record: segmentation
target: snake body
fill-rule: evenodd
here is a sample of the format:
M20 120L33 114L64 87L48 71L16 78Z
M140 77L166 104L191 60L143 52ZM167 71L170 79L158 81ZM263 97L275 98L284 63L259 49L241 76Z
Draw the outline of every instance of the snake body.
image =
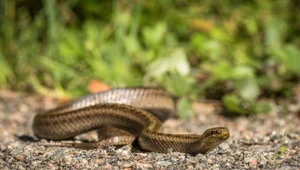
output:
M98 129L98 135L101 140L93 145L86 145L88 146L111 145L124 145L132 143L136 138L140 147L144 150L158 152L167 152L170 147L174 151L195 154L200 153L204 154L212 150L225 140L229 138L230 134L228 128L224 127L218 127L207 129L202 135L190 134L168 134L162 133L162 122L169 118L174 112L174 103L171 97L163 90L155 88L118 88L90 95L65 105L50 110L37 113L34 118L33 125L33 132L37 137L52 140L59 140L68 139L80 134L93 130Z

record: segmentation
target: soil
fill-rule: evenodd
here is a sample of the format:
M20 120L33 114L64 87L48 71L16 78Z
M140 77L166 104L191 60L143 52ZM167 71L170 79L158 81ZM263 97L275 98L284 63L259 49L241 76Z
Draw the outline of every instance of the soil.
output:
M284 105L272 104L272 111L268 114L260 114L247 117L227 118L216 112L215 104L211 104L198 102L194 104L195 115L188 120L180 120L173 117L164 123L164 129L165 133L194 133L201 134L206 128L217 126L225 126L229 128L231 133L231 137L216 149L209 153L204 155L200 154L194 156L184 153L173 152L165 153L146 152L137 147L125 146L120 148L112 147L102 150L98 149L88 150L60 147L47 147L38 145L35 141L39 141L33 134L31 128L32 119L36 112L54 107L58 105L59 101L52 98L42 96L17 93L6 91L0 91L0 169L280 169L295 170L300 169L300 117L295 113L295 105ZM95 131L87 134L76 137L75 140L96 140L96 136Z

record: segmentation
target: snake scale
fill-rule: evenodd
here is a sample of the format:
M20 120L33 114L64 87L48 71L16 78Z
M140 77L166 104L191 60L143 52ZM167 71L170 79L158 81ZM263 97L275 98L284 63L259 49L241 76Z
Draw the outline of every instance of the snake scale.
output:
M137 140L139 146L144 150L158 152L167 152L169 148L177 152L183 152L192 154L196 154L200 153L204 154L212 150L225 140L229 138L230 133L227 127L216 127L208 129L201 135L191 134L168 134L162 133L162 123L174 113L174 102L167 92L157 88L135 87L130 88L118 88L86 96L62 106L49 110L37 113L34 118L33 125L33 132L39 138L51 140L58 140L69 139L77 135L93 130L98 130L98 134L99 142L91 143L74 143L70 146L77 147L88 147L95 148L108 145L127 145Z

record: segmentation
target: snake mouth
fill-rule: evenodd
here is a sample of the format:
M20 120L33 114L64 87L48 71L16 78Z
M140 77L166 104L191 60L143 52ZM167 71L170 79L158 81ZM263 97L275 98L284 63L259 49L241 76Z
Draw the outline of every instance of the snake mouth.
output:
M230 137L230 133L229 130L227 131L222 132L222 134L220 135L222 135L224 139L228 139Z
M174 102L167 92L154 88L121 88L90 95L74 101L68 104L46 111L37 113L33 121L33 129L34 133L37 137L54 140L60 140L67 139L86 132L97 129L107 136L101 142L103 145L104 141L108 145L120 145L132 143L134 140L137 141L143 150L159 152L168 152L168 148L173 148L173 151L180 152L185 152L193 154L206 153L216 148L221 143L230 137L229 129L225 127L216 127L208 129L201 135L171 134L166 134L161 132L162 126L162 121L166 120L175 111ZM114 127L116 131L102 128L104 127ZM71 147L85 147L85 145ZM93 144L91 147L99 147Z

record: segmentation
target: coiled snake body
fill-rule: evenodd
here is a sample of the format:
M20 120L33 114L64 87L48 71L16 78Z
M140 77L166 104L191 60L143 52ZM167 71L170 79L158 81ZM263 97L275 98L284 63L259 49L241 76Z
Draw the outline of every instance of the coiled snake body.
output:
M35 115L33 123L33 132L37 137L52 140L60 140L67 139L92 130L98 129L99 142L92 144L77 143L71 146L78 147L86 146L95 147L105 145L125 145L133 142L137 138L139 146L145 151L166 152L170 147L174 151L183 152L193 154L209 152L231 136L227 127L218 127L207 129L202 135L188 134L165 134L161 132L162 128L162 123L174 113L174 103L171 97L163 90L154 88L119 88L103 92L90 95L63 106L50 110L38 113Z

